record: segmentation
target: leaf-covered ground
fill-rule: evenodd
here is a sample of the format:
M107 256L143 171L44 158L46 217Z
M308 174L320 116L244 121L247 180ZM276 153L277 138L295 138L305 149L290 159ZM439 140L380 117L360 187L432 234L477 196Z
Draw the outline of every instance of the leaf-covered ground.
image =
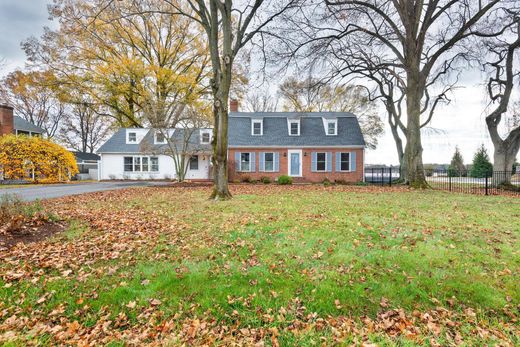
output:
M351 187L233 185L234 200L218 203L208 201L209 187L141 188L84 195L45 202L46 209L70 222L68 231L43 241L19 246L0 253L0 342L9 345L145 345L252 345L281 346L304 345L433 345L519 345L520 199L512 197L487 197L428 191L410 191L399 188Z

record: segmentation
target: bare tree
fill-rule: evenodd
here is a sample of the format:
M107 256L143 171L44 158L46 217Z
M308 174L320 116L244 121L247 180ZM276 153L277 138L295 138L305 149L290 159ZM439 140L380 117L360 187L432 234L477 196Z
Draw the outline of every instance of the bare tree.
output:
M208 114L210 113L208 103L203 103L196 106L184 104L182 110L178 109L172 109L169 105L173 100L158 98L151 98L146 101L143 109L145 118L148 120L154 132L152 139L153 143L145 142L141 147L142 151L158 155L159 154L166 155L172 158L177 181L184 182L189 164L189 158L193 155L204 152L204 146L197 133L201 130L210 128L211 124ZM155 141L160 137L162 141Z
M485 67L492 72L487 84L487 90L492 103L497 105L486 118L487 127L494 146L494 170L508 172L512 171L512 167L515 161L520 148L520 121L519 121L517 104L511 102L514 86L518 84L520 75L520 64L519 60L520 46L520 12L510 12L514 17L514 24L501 38L486 43L490 52L494 57L491 62L485 64ZM499 183L510 183L511 176L507 174L501 174L497 176ZM499 127L503 118L506 118L505 136L500 134Z
M376 148L378 138L384 131L382 122L378 114L376 104L371 98L369 92L365 87L353 85L335 86L328 82L310 76L302 80L295 77L290 77L280 84L278 92L281 98L283 110L302 112L353 112L357 117L359 122L368 147L373 149Z
M404 153L407 170L406 182L415 187L427 187L422 160L421 129L430 122L438 105L452 84L446 81L456 69L458 63L470 53L465 45L475 38L496 35L500 30L487 25L488 17L497 16L499 6L514 6L515 0L490 0L482 1L460 0L433 0L428 2L417 0L325 0L326 7L315 6L309 10L302 9L300 16L294 15L289 18L292 27L296 24L305 34L300 38L285 39L286 34L278 34L292 58L296 58L303 47L309 47L311 55L320 57L328 63L326 68L344 78L350 78L364 71L382 71L400 80L398 85L404 92L402 119L392 118L398 124L406 138ZM364 62L360 66L354 62ZM438 93L432 94L437 89Z
M108 118L100 114L99 110L96 109L95 106L87 101L74 103L68 106L69 110L60 127L59 134L59 139L69 147L77 151L83 152L92 153L106 140L109 134L111 124Z
M249 112L275 112L277 108L278 104L278 99L267 92L254 92L247 94L244 100L244 109Z
M217 200L224 200L232 197L228 187L228 165L227 161L228 139L228 116L229 98L233 77L232 73L234 61L241 50L259 33L267 29L268 25L290 8L297 6L302 0L249 0L240 2L235 0L188 0L184 1L190 6L190 11L170 0L163 0L178 10L171 15L180 15L188 17L198 23L204 28L209 45L212 71L211 88L213 99L213 115L214 121L213 154L212 159L214 170L214 188L211 198Z

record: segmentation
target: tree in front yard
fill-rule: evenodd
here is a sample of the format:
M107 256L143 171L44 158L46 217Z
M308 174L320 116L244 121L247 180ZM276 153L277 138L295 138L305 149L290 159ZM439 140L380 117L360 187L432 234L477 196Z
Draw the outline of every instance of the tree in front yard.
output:
M471 177L479 178L490 177L493 173L493 167L486 149L483 144L476 152L474 157L470 174Z
M36 182L53 182L68 181L74 175L78 173L75 159L72 153L54 142L38 137L17 136L13 135L0 136L0 170L4 179L29 180Z
M455 152L452 158L450 165L448 169L448 174L450 177L461 176L465 176L466 174L466 168L463 161L463 158L458 147L458 145L455 150Z
M519 62L520 52L520 10L510 12L512 24L505 22L504 34L499 38L485 42L491 56L483 65L489 74L487 87L488 95L494 107L486 118L487 128L494 146L493 160L496 171L510 171L520 150L520 101L514 99L517 95L516 90L520 81L520 66ZM501 183L510 183L511 174L502 174L495 178Z

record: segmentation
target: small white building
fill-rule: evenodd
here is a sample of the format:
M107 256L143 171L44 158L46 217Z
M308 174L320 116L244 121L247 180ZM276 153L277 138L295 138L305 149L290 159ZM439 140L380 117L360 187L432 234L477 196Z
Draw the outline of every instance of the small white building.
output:
M171 180L176 178L176 171L175 162L171 154L173 145L178 149L175 153L186 153L185 163L187 167L186 180L211 180L211 147L212 129L170 129L166 131L160 131L152 129L130 128L121 128L106 143L101 146L97 152L100 156L98 171L99 180L155 180L162 179Z

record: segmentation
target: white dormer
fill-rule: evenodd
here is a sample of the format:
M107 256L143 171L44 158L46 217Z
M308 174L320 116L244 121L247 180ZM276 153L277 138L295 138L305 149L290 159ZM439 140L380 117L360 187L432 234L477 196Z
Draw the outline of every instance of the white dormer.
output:
M166 136L168 135L163 132L156 130L154 134L154 144L165 144L167 143L167 139ZM166 133L168 133L167 131Z
M212 134L212 130L210 129L201 129L200 132L200 143L203 144L210 144L211 142Z
M251 134L254 136L262 136L263 134L263 119L252 119L251 122Z
M328 136L333 136L337 135L338 127L338 125L337 118L331 119L329 119L322 117L325 133Z
M146 129L141 129L135 128L137 129L126 129L126 144L137 144L141 143L141 142L148 132L150 130Z
M300 136L301 123L299 118L297 119L292 119L288 118L287 120L288 124L288 132L289 136Z

